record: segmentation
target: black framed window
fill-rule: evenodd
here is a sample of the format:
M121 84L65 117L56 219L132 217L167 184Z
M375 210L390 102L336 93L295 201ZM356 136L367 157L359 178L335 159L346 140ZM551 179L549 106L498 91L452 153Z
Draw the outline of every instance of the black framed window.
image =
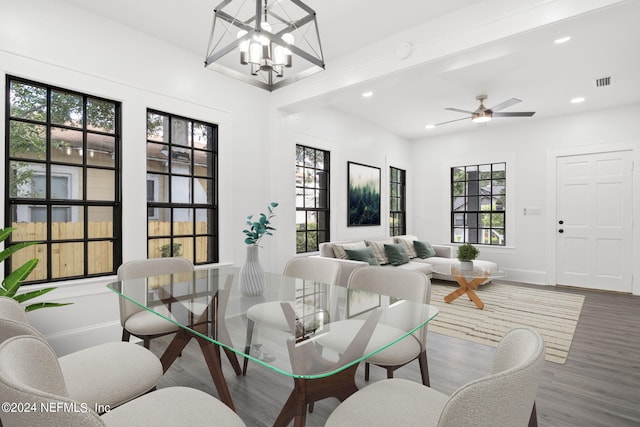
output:
M147 174L148 258L154 258L176 256L184 257L197 264L217 262L219 258L218 211L217 191L218 173L218 130L217 125L148 109L147 114Z
M451 242L458 243L466 242L489 245L505 246L506 242L505 228L506 206L506 163L497 163L461 166L451 168Z
M6 114L5 223L17 229L11 235L10 242L37 241L42 243L22 249L5 262L6 274L14 270L32 258L39 258L39 264L27 279L26 284L113 274L121 262L120 199L121 188L120 175L121 106L119 102L7 75L6 84Z
M406 235L406 171L395 167L390 167L390 236Z
M300 145L296 145L296 253L317 251L320 243L329 241L329 214L330 152Z

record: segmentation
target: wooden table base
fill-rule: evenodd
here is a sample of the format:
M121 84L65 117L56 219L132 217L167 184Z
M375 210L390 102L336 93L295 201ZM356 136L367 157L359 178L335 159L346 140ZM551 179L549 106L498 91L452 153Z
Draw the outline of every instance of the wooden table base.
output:
M210 341L195 334L185 329L180 328L160 359L165 373L181 353L191 339L196 339L200 347L221 401L227 405L231 409L235 410L229 389L221 367L220 346L216 345ZM225 353L234 369L236 375L240 375L242 371L235 353L225 348L224 349Z
M445 302L450 303L466 293L470 300L480 309L484 309L484 304L474 291L478 286L487 280L488 276L474 278L468 281L465 276L458 274L454 274L452 271L452 275L456 280L460 287L443 298Z
M358 365L358 363L340 372L327 377L310 379L298 378L294 379L295 385L289 397L273 425L277 427L288 425L293 418L295 427L301 427L305 425L307 406L315 402L330 397L335 397L342 401L358 390L355 380L355 375Z

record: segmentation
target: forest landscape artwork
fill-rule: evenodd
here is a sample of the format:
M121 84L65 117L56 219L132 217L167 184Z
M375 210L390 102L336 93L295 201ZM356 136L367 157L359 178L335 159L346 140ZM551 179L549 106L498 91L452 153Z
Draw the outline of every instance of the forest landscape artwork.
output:
M348 162L348 226L365 226L380 225L380 168L365 165L353 162Z

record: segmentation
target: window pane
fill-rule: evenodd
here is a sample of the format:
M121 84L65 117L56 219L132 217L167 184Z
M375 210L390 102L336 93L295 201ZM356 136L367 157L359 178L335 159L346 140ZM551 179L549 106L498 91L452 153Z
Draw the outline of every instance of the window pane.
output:
M115 179L114 175L116 171L91 168L87 168L87 199L97 200L114 201L115 199L115 190L114 185Z
M9 131L10 139L9 144L10 152L10 156L28 159L45 160L46 156L46 127L42 125L13 121L11 121Z
M210 254L210 250L211 251L215 242L215 238L209 237L196 237L196 247L195 252L196 256L195 261L197 263L203 263L210 262L213 258L213 254Z
M87 164L91 165L115 168L115 137L90 133L89 133L87 135Z
M52 254L51 265L53 278L58 278L80 276L84 275L84 244L79 242L75 243L52 243L51 246Z
M10 113L11 117L20 118L44 122L46 120L47 104L47 92L45 88L15 81L11 81L9 93L10 105Z
M176 257L183 257L188 259L194 263L194 248L193 244L194 240L192 237L185 237L183 238L175 238L173 245L173 251L171 256Z
M62 240L83 239L85 238L84 227L84 208L80 206L52 206L51 221L51 231L53 240Z
M113 237L113 207L109 206L92 206L88 208L89 234L89 238L108 238Z
M171 118L171 140L172 144L177 145L186 146L190 146L191 136L191 123L185 120L175 118Z
M87 103L87 129L108 133L115 133L115 114L116 108L115 103L92 98L88 98Z
M170 217L171 211L169 208L152 208L154 211L155 217L149 217L148 222L148 236L169 236L171 233L170 227L171 223Z
M93 241L88 243L88 274L107 273L114 270L113 261L111 254L113 253L112 242L108 241Z
M173 209L173 235L194 235L193 224L193 209L188 208L186 209Z
M167 116L154 113L147 113L147 139L152 141L167 142L169 141L169 119Z
M194 190L195 199L195 203L202 204L208 204L213 203L213 180L209 179L201 178L196 178L194 181L195 185Z
M60 124L73 127L82 127L83 113L82 97L77 95L53 90L51 93L51 122L55 124Z
M197 176L212 177L213 175L213 152L197 151L197 150L192 153L194 153L194 165L195 169L193 174Z
M191 184L191 178L185 177L175 176L171 176L171 203L192 203Z
M81 130L72 130L55 127L51 129L51 145L54 150L52 154L58 154L57 160L67 163L82 164L83 162L83 135ZM63 153L65 155L59 155Z
M168 172L168 155L169 151L168 146L163 144L147 143L147 171L154 172Z

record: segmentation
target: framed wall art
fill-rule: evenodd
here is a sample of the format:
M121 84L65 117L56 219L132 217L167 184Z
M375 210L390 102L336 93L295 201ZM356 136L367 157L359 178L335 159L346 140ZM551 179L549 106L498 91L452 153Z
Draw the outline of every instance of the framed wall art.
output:
M380 168L365 165L353 162L348 162L348 226L372 226L381 224L380 212L381 202L381 172Z

